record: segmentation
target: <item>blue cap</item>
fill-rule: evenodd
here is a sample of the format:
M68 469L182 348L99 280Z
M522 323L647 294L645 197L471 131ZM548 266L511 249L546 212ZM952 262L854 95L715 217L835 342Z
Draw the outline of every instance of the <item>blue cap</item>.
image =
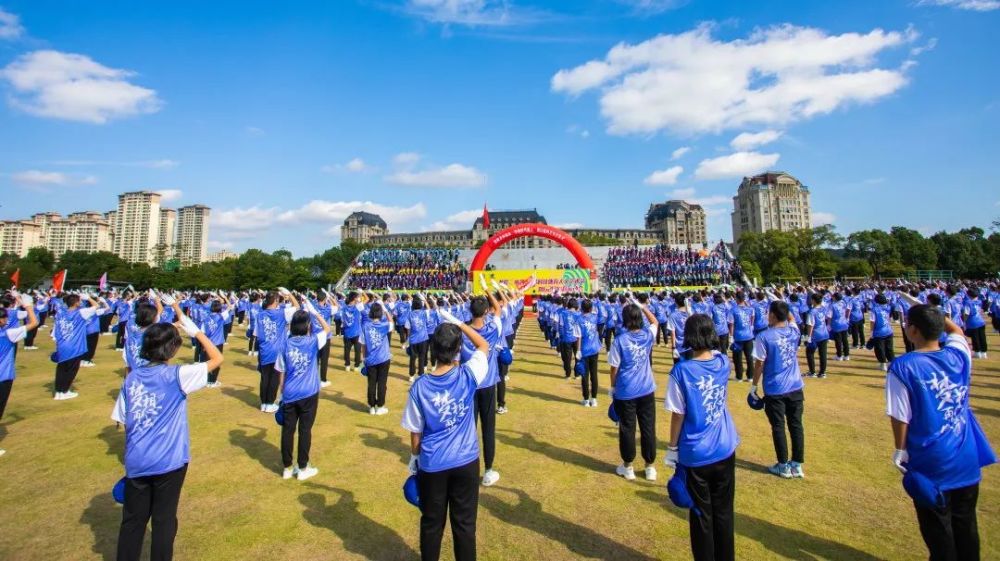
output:
M673 504L678 507L688 509L692 509L696 515L700 515L700 511L696 507L694 502L686 486L687 472L687 468L678 463L675 473L667 483L668 496Z
M52 352L50 356L50 358L51 362L56 363L60 362L59 361L57 352Z
M117 481L113 487L112 491L112 495L115 501L119 504L124 504L125 496L125 492L126 478L122 477L119 481Z
M816 350L818 346L819 345L815 342L809 341L806 345L806 350L813 351L811 350Z
M873 350L875 345L874 340L874 338L869 338L865 345L866 349L869 350Z
M417 482L417 475L410 475L404 483L403 488L404 499L411 504L419 508L420 506L420 500Z
M284 422L284 417L283 406L281 402L278 403L278 408L274 415L276 423L280 426L283 426Z
M411 356L412 356L412 352L411 347L410 345L407 345L405 349L405 351L408 357Z
M368 370L367 365L362 365L362 367L360 369L360 374L363 376L367 377L368 375Z
M115 324L111 326L111 332L113 333L117 333L119 329L119 325L117 324Z
M608 416L611 421L617 424L620 420L616 411L614 407L614 400L609 404L608 412Z
M730 350L735 353L740 352L742 347L739 343L735 342L733 342L730 347Z
M498 358L501 364L506 365L510 365L513 361L513 357L512 353L510 349L505 347L501 349L498 355Z
M925 508L943 508L947 505L945 498L937 486L928 478L922 474L912 469L908 469L907 473L903 477L902 483L905 490L916 503Z
M581 376L586 375L587 371L586 364L582 361L577 361L574 368L576 375Z
M760 410L764 408L764 399L757 396L753 393L749 393L747 397L747 402L750 408L756 410Z

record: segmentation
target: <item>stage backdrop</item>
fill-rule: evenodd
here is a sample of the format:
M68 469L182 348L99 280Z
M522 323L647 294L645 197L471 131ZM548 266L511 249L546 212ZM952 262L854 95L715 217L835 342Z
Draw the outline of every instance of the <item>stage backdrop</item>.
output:
M482 294L482 288L479 282L479 273L483 273L488 280L494 279L500 282L506 282L520 290L528 286L533 275L538 281L525 294L533 296L550 294L557 290L562 293L573 292L588 293L596 290L595 282L591 280L589 269L549 269L472 271L471 277L474 294Z

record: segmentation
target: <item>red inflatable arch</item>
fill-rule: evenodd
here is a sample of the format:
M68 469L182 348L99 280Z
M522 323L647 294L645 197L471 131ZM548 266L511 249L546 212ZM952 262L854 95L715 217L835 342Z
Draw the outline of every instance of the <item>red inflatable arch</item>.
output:
M493 252L505 244L517 238L532 236L542 237L556 242L565 247L575 258L579 267L590 271L592 278L596 278L596 272L594 264L586 249L573 237L561 229L541 223L527 223L509 227L497 232L485 242L473 259L470 271L480 271L484 270L489 258Z

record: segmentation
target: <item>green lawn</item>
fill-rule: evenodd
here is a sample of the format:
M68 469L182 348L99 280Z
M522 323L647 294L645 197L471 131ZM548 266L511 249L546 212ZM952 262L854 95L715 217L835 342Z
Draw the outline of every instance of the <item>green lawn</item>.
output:
M305 483L280 480L279 427L258 409L256 359L248 358L241 328L231 338L218 389L207 389L191 396L192 459L181 501L177 560L310 559L418 559L418 511L403 501L400 487L407 475L408 436L398 424L407 389L402 351L395 345L386 417L367 415L364 377L331 367L332 386L323 390L313 441L312 460L321 473ZM660 482L627 482L612 473L618 462L616 429L606 417L607 397L602 395L598 409L582 408L578 386L563 380L556 355L544 344L534 320L524 319L508 391L509 414L498 418L497 466L502 480L480 494L478 541L481 560L547 559L689 559L686 513L670 505L664 488L669 473L662 460L669 417L658 409ZM829 379L806 381L806 480L781 480L764 472L775 459L765 416L745 405L746 384L731 384L730 406L743 441L737 452L737 559L858 560L926 558L911 506L889 461L892 450L888 419L884 415L883 374L876 370L871 353L862 351L849 363L831 362ZM54 368L48 358L53 346L46 330L39 335L41 351L19 351L17 378L0 432L7 454L0 458L0 560L113 560L120 512L109 491L120 476L123 435L108 418L124 372L110 336L102 336L96 368L82 369L76 385L80 398L60 403L50 399ZM1000 338L991 335L992 359L975 363L972 404L987 434L1000 446ZM979 518L984 559L1000 559L1000 471L987 468L980 496ZM657 348L655 362L660 408L670 361L666 349ZM444 559L450 558L450 538L446 538ZM182 359L190 361L191 349L183 348Z

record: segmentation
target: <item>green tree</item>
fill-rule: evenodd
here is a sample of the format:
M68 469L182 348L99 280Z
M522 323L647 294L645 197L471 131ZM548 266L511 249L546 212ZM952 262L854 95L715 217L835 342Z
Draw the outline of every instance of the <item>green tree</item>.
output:
M772 282L781 281L799 281L802 277L799 270L789 257L783 255L771 268L771 276L767 279Z
M759 283L763 282L763 275L760 268L756 262L741 258L739 261L741 267L744 273L750 281Z
M842 245L844 241L843 237L837 234L833 225L826 225L814 228L799 229L793 232L797 245L797 252L798 256L795 262L802 277L808 279L815 277L827 277L835 275L836 266L829 250Z
M848 256L864 259L871 266L876 277L880 277L882 268L887 264L894 261L899 261L899 251L895 241L889 234L883 231L874 229L855 232L849 235L844 249Z
M890 236L894 239L899 251L901 263L910 268L918 270L933 270L937 268L938 260L937 247L933 241L925 237L918 231L898 226L893 226L890 231Z
M843 277L856 278L866 278L871 277L874 273L873 269L866 260L855 258L841 260L838 264L838 274Z

